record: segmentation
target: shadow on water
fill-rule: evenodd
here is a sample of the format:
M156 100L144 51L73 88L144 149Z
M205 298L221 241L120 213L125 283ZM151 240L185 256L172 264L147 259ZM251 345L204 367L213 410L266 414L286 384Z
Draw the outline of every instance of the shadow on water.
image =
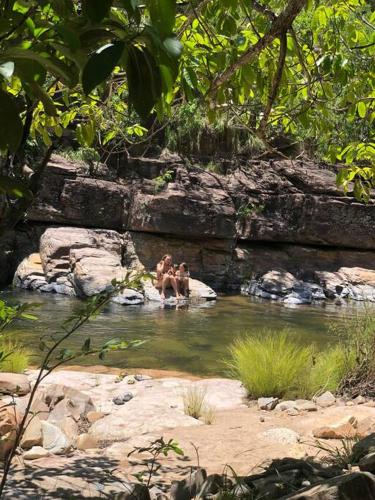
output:
M329 302L313 305L288 307L279 303L237 295L221 297L216 301L182 305L178 307L167 305L163 307L157 303L152 303L142 306L123 306L115 304L109 305L97 318L86 325L70 339L69 346L80 347L84 338L90 335L94 343L99 345L111 338L134 339L148 340L141 347L131 351L115 353L103 361L105 364L122 368L130 368L141 367L145 368L179 370L204 375L225 375L225 365L223 361L227 356L229 346L234 339L261 329L268 328L276 332L286 327L291 329L297 340L303 344L314 343L320 348L336 340L328 335L328 326L333 321L340 321L345 316L355 314L364 308L364 304L356 302L344 302L340 305ZM70 315L78 303L78 299L58 295L9 290L2 292L1 296L6 297L9 301L38 302L42 305L37 311L39 321L19 323L12 328L14 336L25 343L37 352L39 337L47 331L51 333ZM98 364L98 360L86 357L81 364Z

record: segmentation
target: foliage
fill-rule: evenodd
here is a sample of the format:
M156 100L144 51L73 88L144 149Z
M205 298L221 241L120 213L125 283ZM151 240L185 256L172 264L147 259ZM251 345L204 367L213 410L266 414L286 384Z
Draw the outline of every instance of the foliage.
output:
M358 458L353 451L353 447L359 440L359 438L349 438L340 440L340 445L334 444L333 445L329 443L316 440L314 446L325 454L320 458L323 462L331 466L336 466L342 469L347 469L358 462Z
M173 181L174 177L175 174L173 170L166 170L163 174L159 176L154 179L155 191L155 192L159 192L162 191L166 184Z
M311 369L309 380L309 385L307 391L309 396L311 397L319 393L326 391L336 392L345 376L352 370L355 360L352 353L349 353L341 343L325 351L317 353L315 357L315 361Z
M12 199L2 199L3 223L5 227L16 223L23 214L33 196L37 192L39 180L52 150L62 137L66 128L72 126L76 129L78 143L87 147L92 145L96 136L96 123L100 123L102 115L101 104L107 102L115 91L117 98L118 112L128 114L133 108L142 120L146 120L155 105L161 118L164 111L164 101L168 100L178 71L178 64L182 46L173 33L175 22L175 0L148 1L142 6L138 1L122 2L116 0L75 2L71 0L8 0L0 5L0 160L0 190ZM22 175L26 145L30 140L47 149L43 160L29 182ZM132 122L131 127L134 134L143 133L143 127ZM110 140L107 134L102 143Z
M163 437L162 437L150 443L149 446L143 447L137 447L132 450L128 455L128 457L136 453L146 453L151 454L151 459L147 461L147 470L136 474L135 476L140 482L144 482L144 477L147 473L147 477L145 483L149 488L153 475L157 473L162 466L158 461L161 455L167 457L170 452L177 454L175 455L183 456L184 454L183 450L179 446L177 442L172 439L166 442Z
M7 303L0 299L0 333L7 327L11 325L14 321L19 320L35 320L38 318L29 312L31 310L40 305L35 303L27 304L20 304L13 306L8 305Z
M375 98L374 91L373 58L375 54L374 27L375 16L370 3L363 0L334 0L319 2L270 1L266 3L229 0L219 5L209 2L198 2L197 6L177 18L184 50L181 61L181 70L177 85L181 85L189 102L205 99L208 103L208 116L213 123L224 118L227 123L243 125L265 142L271 152L278 134L283 133L293 138L305 148L308 154L317 153L332 162L345 160L350 168L352 162L358 162L358 167L371 167L374 159L374 147L371 141ZM365 199L367 195L362 190L362 185L357 182L355 195ZM340 183L348 179L345 170L339 179ZM356 179L364 175L356 173Z
M243 219L253 215L261 214L264 209L265 208L263 204L249 202L251 203L243 204L238 208L236 214L239 219Z
M205 405L203 409L202 418L203 422L207 425L212 425L215 420L216 416L216 414L215 409L211 406Z
M255 336L248 336L244 339L235 341L231 349L231 360L229 364L232 375L239 378L250 395L255 398L265 396L283 397L287 395L302 395L306 389L307 383L306 377L312 362L313 351L311 347L299 347L291 338L290 333L286 331L276 334L268 329Z
M362 395L375 396L374 384L375 382L375 318L371 311L365 309L364 313L358 313L352 317L345 318L339 323L331 324L330 333L335 336L343 347L345 353L346 363L346 367L339 385L339 391L347 395L354 397L361 394Z
M4 372L17 373L23 373L29 364L30 354L28 350L21 344L8 339L7 340L1 339L0 342L0 349L1 353L0 360L0 371Z
M25 429L36 393L40 385L53 370L68 362L91 355L98 355L101 360L109 353L120 350L124 350L141 345L144 341L125 341L121 339L112 339L97 347L93 346L90 337L83 340L81 348L74 351L64 346L71 336L90 320L96 317L104 306L108 304L111 298L122 292L126 288L139 289L144 275L127 275L122 281L112 280L111 285L107 290L91 297L73 311L72 315L62 324L59 331L52 333L48 332L40 338L39 349L42 353L42 358L36 378L27 402L24 414L15 431L14 443L4 461L3 474L0 483L0 497L6 484L11 463L16 452ZM3 329L15 320L25 316L23 305L10 308L5 304L3 304ZM34 319L33 316L25 319Z

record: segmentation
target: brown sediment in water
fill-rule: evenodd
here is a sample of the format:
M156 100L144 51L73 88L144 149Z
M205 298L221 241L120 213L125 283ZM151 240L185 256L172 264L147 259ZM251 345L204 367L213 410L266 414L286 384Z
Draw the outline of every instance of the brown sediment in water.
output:
M201 377L187 372L171 370L136 368L121 368L102 365L92 365L88 366L74 365L65 365L67 366L62 366L56 369L56 371L73 371L86 372L98 374L123 375L132 375L137 373L149 376L153 378L181 378L189 380L199 380L205 378L213 378L211 377ZM39 366L30 366L29 368L33 370L37 370Z

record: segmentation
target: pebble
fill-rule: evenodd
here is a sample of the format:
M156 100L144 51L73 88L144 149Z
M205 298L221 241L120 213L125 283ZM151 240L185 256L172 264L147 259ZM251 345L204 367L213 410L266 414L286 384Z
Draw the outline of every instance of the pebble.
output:
M270 397L262 397L257 399L259 400L257 401L259 409L264 410L270 411L274 409L280 400L278 398Z
M134 397L132 393L129 392L122 395L119 395L113 398L113 403L117 405L121 405L124 404L129 401Z

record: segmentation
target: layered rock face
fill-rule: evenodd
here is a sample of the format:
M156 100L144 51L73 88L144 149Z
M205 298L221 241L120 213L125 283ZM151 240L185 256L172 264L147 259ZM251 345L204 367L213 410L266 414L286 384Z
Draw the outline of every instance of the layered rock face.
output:
M64 275L74 272L69 279L75 289L90 293L90 285L81 283L80 276L89 274L91 269L101 267L103 276L117 277L122 268L135 267L139 264L151 271L164 253L172 253L175 262L187 261L192 275L218 290L239 290L244 283L253 280L252 286L247 286L247 292L258 294L261 276L270 271L293 274L294 281L319 284L324 296L349 296L359 299L372 297L373 276L366 272L375 268L375 202L373 198L366 206L343 194L336 186L334 170L311 163L295 161L254 162L232 165L225 176L212 173L195 166L187 166L177 157L155 160L135 160L115 174L102 165L90 173L88 167L54 156L47 170L39 197L29 211L28 220L39 225L70 226L59 230L59 251L54 255L52 233L47 229L41 240L41 257L47 283L54 282L64 285ZM359 272L361 276L362 293L348 291ZM340 280L332 295L330 282ZM359 268L358 272L345 272L342 268ZM318 273L334 273L324 277ZM81 242L76 242L77 233Z

